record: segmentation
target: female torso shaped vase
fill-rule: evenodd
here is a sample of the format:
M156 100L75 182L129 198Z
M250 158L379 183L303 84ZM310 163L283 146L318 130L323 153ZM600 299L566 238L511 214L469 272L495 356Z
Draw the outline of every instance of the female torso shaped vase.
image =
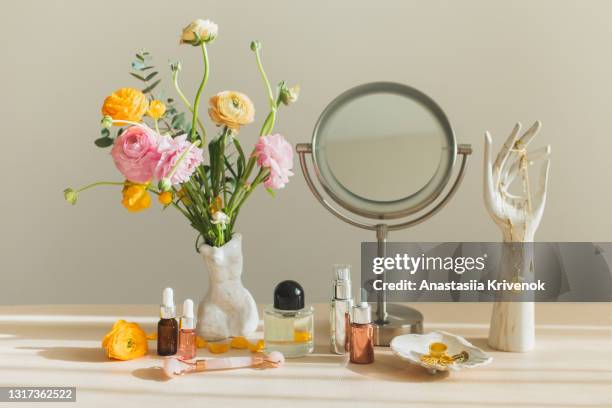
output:
M257 328L259 319L256 305L252 296L242 283L241 278L243 265L242 244L242 236L236 232L231 240L221 247L214 247L207 245L203 245L199 248L202 255L209 278L208 292L200 303L198 309L198 317L197 330L199 335L207 340L219 340L234 336L247 336L253 333Z

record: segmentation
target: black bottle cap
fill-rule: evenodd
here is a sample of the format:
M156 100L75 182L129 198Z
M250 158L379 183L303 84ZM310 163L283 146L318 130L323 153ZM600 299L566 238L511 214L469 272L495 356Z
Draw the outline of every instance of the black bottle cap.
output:
M302 287L298 282L291 280L286 280L279 283L274 290L274 308L280 310L299 310L304 308L305 304L304 296L304 291Z

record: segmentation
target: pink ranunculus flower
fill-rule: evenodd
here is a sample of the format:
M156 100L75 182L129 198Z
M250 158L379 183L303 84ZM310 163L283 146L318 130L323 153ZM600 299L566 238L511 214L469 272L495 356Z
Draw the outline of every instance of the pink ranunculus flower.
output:
M123 174L125 178L133 182L140 183L144 183L149 182L152 178L155 167L161 156L158 150L158 143L159 135L152 130L141 126L132 126L128 128L117 138L111 151L111 155L118 170Z
M155 177L160 180L169 177L170 185L176 185L187 181L195 171L196 167L202 163L203 159L203 153L202 149L192 145L187 139L187 135L183 135L173 138L166 136L162 137L159 145L158 150L161 155L154 172ZM170 176L171 171L177 162L186 151L186 154L172 175Z
M259 166L270 169L270 174L264 182L265 188L279 189L284 188L285 184L289 182L289 177L294 175L292 171L293 165L293 150L291 144L285 140L283 136L279 134L264 136L260 137L255 147L255 153L257 158L257 162Z

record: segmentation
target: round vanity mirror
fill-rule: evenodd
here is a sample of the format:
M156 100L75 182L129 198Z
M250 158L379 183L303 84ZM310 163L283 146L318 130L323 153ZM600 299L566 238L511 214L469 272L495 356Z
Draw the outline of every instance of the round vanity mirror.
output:
M312 149L315 165L323 187L332 198L347 210L365 217L381 219L399 218L416 212L424 208L438 197L450 179L457 151L457 146L452 128L443 111L431 98L416 89L397 83L379 82L358 86L345 92L332 101L322 113L314 130Z

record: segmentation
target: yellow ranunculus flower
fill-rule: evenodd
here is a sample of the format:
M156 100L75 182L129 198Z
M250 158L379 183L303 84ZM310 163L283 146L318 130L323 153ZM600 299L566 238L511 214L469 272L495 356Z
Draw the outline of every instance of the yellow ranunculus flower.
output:
M103 116L110 116L114 120L120 121L122 120L135 122L139 122L142 120L142 116L146 113L149 105L146 97L140 90L132 88L120 88L105 99L101 111ZM116 125L122 126L122 124L120 123Z
M160 119L165 113L166 111L166 107L163 102L160 101L156 99L152 101L151 101L147 112L148 116L156 120Z
M255 110L252 102L246 95L239 92L231 91L223 91L210 98L209 105L209 114L212 120L219 126L224 125L231 129L237 133L241 126L251 123L254 119Z
M129 360L141 357L147 353L148 349L146 335L137 323L130 323L123 320L118 320L113 326L110 332L104 338L102 342L102 346L105 350L109 358L120 360Z
M147 185L134 183L127 181L122 191L123 197L122 204L128 211L133 212L137 212L143 210L147 208L151 205L151 198L147 190Z

